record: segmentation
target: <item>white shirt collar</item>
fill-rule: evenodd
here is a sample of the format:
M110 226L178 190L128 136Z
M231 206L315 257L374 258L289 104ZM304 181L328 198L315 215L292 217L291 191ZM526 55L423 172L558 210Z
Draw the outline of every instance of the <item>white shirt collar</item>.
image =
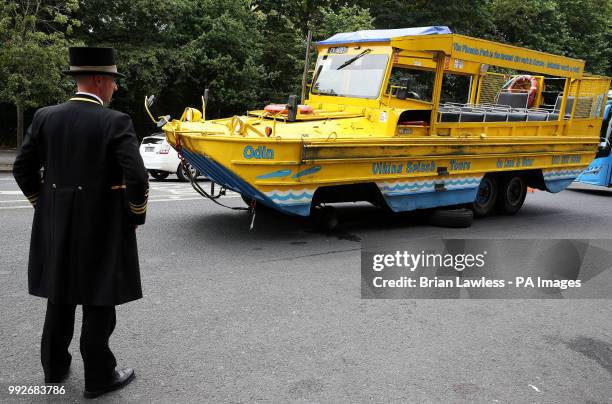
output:
M76 92L76 95L82 94L83 95L87 95L93 97L97 99L101 105L104 105L104 103L100 97L95 94L90 93L81 91L77 91L79 92Z

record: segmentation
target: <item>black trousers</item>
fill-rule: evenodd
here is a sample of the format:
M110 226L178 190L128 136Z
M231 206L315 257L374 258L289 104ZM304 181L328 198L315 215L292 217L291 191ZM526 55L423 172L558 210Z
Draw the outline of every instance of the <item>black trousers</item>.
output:
M80 350L84 364L86 387L107 383L112 378L116 364L116 360L108 345L109 339L114 330L116 323L116 314L114 306L99 306L83 305L82 327L80 341ZM46 314L41 343L41 360L45 376L45 382L49 383L58 382L69 369L72 357L68 351L73 335L76 305L66 304L55 304L48 301Z

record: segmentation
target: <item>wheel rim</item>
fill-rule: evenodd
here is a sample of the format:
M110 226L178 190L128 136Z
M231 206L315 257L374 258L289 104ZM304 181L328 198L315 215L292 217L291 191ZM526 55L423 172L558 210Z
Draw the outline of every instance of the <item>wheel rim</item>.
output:
M184 174L186 178L193 177L195 177L197 173L197 170L191 165L192 164L186 163L186 167L182 165L182 169Z
M522 197L523 189L523 185L522 180L518 177L514 177L509 181L507 191L507 200L510 205L514 206L520 203Z
M485 206L489 204L491 200L493 193L493 186L490 179L487 178L482 181L478 189L477 197L475 202L480 206Z

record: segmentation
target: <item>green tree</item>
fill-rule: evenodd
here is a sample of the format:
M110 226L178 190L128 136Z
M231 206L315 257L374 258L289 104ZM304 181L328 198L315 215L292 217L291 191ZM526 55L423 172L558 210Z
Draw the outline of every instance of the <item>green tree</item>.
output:
M182 97L186 101L197 104L205 88L210 88L211 95L209 112L218 115L226 115L251 109L260 103L263 96L263 84L269 79L267 68L262 62L263 52L263 41L262 28L265 21L265 15L247 0L206 0L188 2L190 10L185 10L176 22L176 30L181 34L180 61L175 68L177 73L172 91L175 99Z
M24 129L24 109L37 107L65 99L69 94L71 87L69 81L61 75L61 71L67 67L67 54L66 49L71 43L68 38L74 28L80 23L71 16L78 7L77 0L60 1L38 0L16 0L0 2L0 86L0 101L14 104L17 111L17 146L22 145Z
M456 33L484 38L489 37L493 30L488 6L489 0L472 0L468 1L442 0L431 1L427 0L360 0L356 4L369 9L377 29L387 29L442 25L447 26Z
M146 118L142 109L143 95L156 93L158 101L154 109L176 117L186 105L200 106L200 97L206 88L210 89L211 95L207 112L208 117L243 111L254 106L263 95L261 83L268 80L268 74L262 59L262 52L264 15L247 0L115 0L111 3L104 0L82 0L81 9L82 26L77 36L90 44L114 46L117 50L119 67L128 77L120 82L120 90L115 96L114 107L130 113L144 127Z
M608 0L558 0L560 11L564 14L563 23L568 29L568 37L563 45L568 56L586 60L586 71L597 74L612 75L612 26L612 3Z
M496 36L503 42L536 50L562 55L566 54L567 44L570 34L565 24L564 17L557 1L553 0L492 0L491 9Z
M174 64L181 60L178 41L179 36L174 25L176 19L180 18L178 8L182 11L181 5L184 1L138 0L80 0L80 6L77 16L82 22L81 26L75 30L75 36L90 46L109 46L116 49L118 69L128 77L118 80L119 90L114 96L112 107L130 113L138 130L145 127L149 130L150 124L143 110L143 100L145 95L156 94L159 99L166 89L172 86L174 77ZM162 97L156 108L166 112Z
M321 7L317 16L309 25L312 27L314 40L323 40L337 33L344 32L349 32L361 30L368 30L374 28L374 19L370 14L369 10L355 5L350 6L342 6L336 9L329 7Z
M285 102L289 94L301 94L301 80L304 67L304 58L306 47L306 33L311 29L313 43L327 38L336 33L368 29L373 29L373 19L370 15L368 10L357 6L344 6L332 7L330 2L317 2L318 6L314 9L304 10L305 4L300 7L278 9L272 8L275 3L269 2L264 2L260 9L265 11L263 54L263 60L268 70L270 79L264 92L269 100L277 102ZM316 46L311 46L311 69L316 59ZM309 21L303 22L303 15L308 15ZM295 15L290 14L287 10L294 10Z
M273 17L270 22L272 25L268 26L268 31L272 31L287 32L291 30L301 37L305 37L308 31L311 27L312 20L316 18L321 8L331 6L340 6L339 2L328 0L307 0L303 1L289 0L254 0L254 4L267 16Z

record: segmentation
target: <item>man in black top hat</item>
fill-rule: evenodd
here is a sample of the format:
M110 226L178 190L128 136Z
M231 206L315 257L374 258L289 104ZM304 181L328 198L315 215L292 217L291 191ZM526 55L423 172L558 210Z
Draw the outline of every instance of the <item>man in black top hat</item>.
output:
M46 383L61 383L69 373L71 358L68 348L72 339L76 304L84 306L80 348L85 370L85 397L94 397L128 384L135 376L131 368L115 369L117 363L107 343L115 327L115 305L142 298L135 230L138 224L144 224L148 197L148 175L139 152L137 139L129 116L107 108L117 87L114 79L125 76L117 72L112 48L75 47L69 49L70 70L63 72L77 79L78 92L67 102L37 110L14 164L13 174L20 188L35 208L31 239L28 270L29 294L47 298L47 309L41 344L41 357Z

